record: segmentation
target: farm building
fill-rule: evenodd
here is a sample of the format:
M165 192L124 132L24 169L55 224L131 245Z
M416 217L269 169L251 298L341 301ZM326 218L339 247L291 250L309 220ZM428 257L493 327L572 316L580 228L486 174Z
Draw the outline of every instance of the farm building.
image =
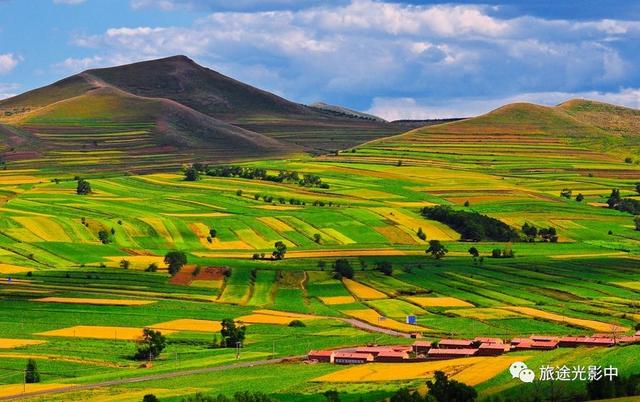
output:
M474 341L470 340L447 339L441 339L438 344L438 348L451 349L467 349L473 347Z
M401 362L409 357L407 351L396 351L391 350L387 351L382 351L375 357L375 361L378 362L396 363Z
M559 341L559 347L567 347L590 346L613 346L616 342L611 338L604 338L582 337L562 337Z
M555 340L556 341L534 341L530 339L524 339L516 343L512 342L514 350L552 350L557 348L559 341Z
M341 352L335 352L333 360L334 364L362 364L374 361L374 357L372 353Z
M622 336L616 339L617 343L621 344L625 344L640 343L640 336Z
M560 337L554 336L534 335L533 335L528 338L534 341L547 342L558 341Z
M477 356L497 356L502 354L510 350L510 347L501 343L482 343L478 348Z
M473 339L476 342L492 344L503 344L503 340L499 338L481 337L477 337Z
M368 346L366 347L359 347L355 349L355 353L368 353L372 354L376 356L382 353L391 352L401 352L406 353L412 350L410 346Z
M478 349L472 348L461 348L451 349L439 348L437 349L430 349L427 354L429 358L438 359L452 359L457 358L474 356L478 353Z
M308 353L307 359L308 357L308 360L315 360L321 362L328 362L333 363L334 356L335 352L330 350L323 350L313 351L313 350Z
M412 349L414 353L419 354L424 354L428 352L431 348L432 347L431 342L423 341L417 341L412 344Z

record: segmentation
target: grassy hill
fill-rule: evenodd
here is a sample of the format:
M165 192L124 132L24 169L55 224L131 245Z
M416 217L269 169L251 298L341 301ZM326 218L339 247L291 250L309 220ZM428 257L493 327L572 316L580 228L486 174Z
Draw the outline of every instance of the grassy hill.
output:
M379 122L338 115L291 102L272 94L242 83L203 67L182 55L117 67L89 70L49 85L0 102L0 123L4 124L3 133L13 132L0 138L4 159L42 166L61 166L78 165L65 159L70 153L79 152L89 157L94 153L110 153L114 158L83 164L84 169L123 169L141 171L172 167L194 160L211 162L283 155L305 151L326 152L355 145L372 139L402 131L401 127Z

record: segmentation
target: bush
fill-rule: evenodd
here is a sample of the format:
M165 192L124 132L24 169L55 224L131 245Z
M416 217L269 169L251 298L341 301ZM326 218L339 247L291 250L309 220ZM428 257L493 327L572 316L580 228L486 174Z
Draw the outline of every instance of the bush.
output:
M345 278L352 279L354 275L354 270L350 263L347 259L337 259L333 265L333 269L335 273L334 277L337 279Z
M293 320L287 325L290 327L306 327L306 323L305 325L304 322L300 320Z

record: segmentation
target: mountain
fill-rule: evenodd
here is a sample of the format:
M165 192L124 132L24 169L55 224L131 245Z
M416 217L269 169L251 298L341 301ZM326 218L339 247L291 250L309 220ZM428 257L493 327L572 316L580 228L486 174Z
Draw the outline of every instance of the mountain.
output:
M334 113L339 116L343 116L359 118L361 119L375 121L383 123L387 121L377 116L353 110L345 107L334 105L327 104L323 102L315 102L317 103L310 104L309 107L327 112Z
M342 115L292 102L270 93L240 82L197 64L184 55L108 68L92 69L0 102L0 144L4 149L3 158L17 164L24 159L33 160L34 156L45 165L74 164L69 161L95 156L96 163L84 162L83 166L93 169L123 168L138 171L174 167L193 160L212 162L261 157L270 157L301 152L329 152L402 131L402 127L348 115Z
M620 164L627 163L627 170L620 173L632 178L640 177L637 166L628 163L640 161L640 110L580 99L574 99L555 106L545 106L527 103L515 103L506 105L480 116L446 123L418 128L403 134L370 142L365 147L384 151L391 161L394 157L402 160L407 164L423 164L425 156L429 156L429 163L447 162L474 170L488 169L492 174L501 170L511 173L527 172L533 169L558 172L557 161L564 161L561 167L572 174L592 175L595 170L586 171L580 166L587 166L585 161L594 160L599 161L602 172L597 173L602 176L608 175L607 164L620 168ZM515 155L531 159L531 164L515 163ZM572 165L565 162L570 158L576 161Z

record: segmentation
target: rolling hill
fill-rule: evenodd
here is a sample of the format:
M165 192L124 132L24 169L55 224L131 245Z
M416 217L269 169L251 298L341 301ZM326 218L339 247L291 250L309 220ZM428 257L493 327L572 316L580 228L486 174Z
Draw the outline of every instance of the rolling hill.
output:
M355 116L341 115L295 103L232 79L197 64L183 55L116 67L90 70L0 102L0 143L4 149L3 158L15 164L54 166L82 165L86 170L123 169L138 171L172 168L193 160L212 162L267 157L303 152L323 153L355 145L372 139L402 131L401 127L377 121L364 120Z

